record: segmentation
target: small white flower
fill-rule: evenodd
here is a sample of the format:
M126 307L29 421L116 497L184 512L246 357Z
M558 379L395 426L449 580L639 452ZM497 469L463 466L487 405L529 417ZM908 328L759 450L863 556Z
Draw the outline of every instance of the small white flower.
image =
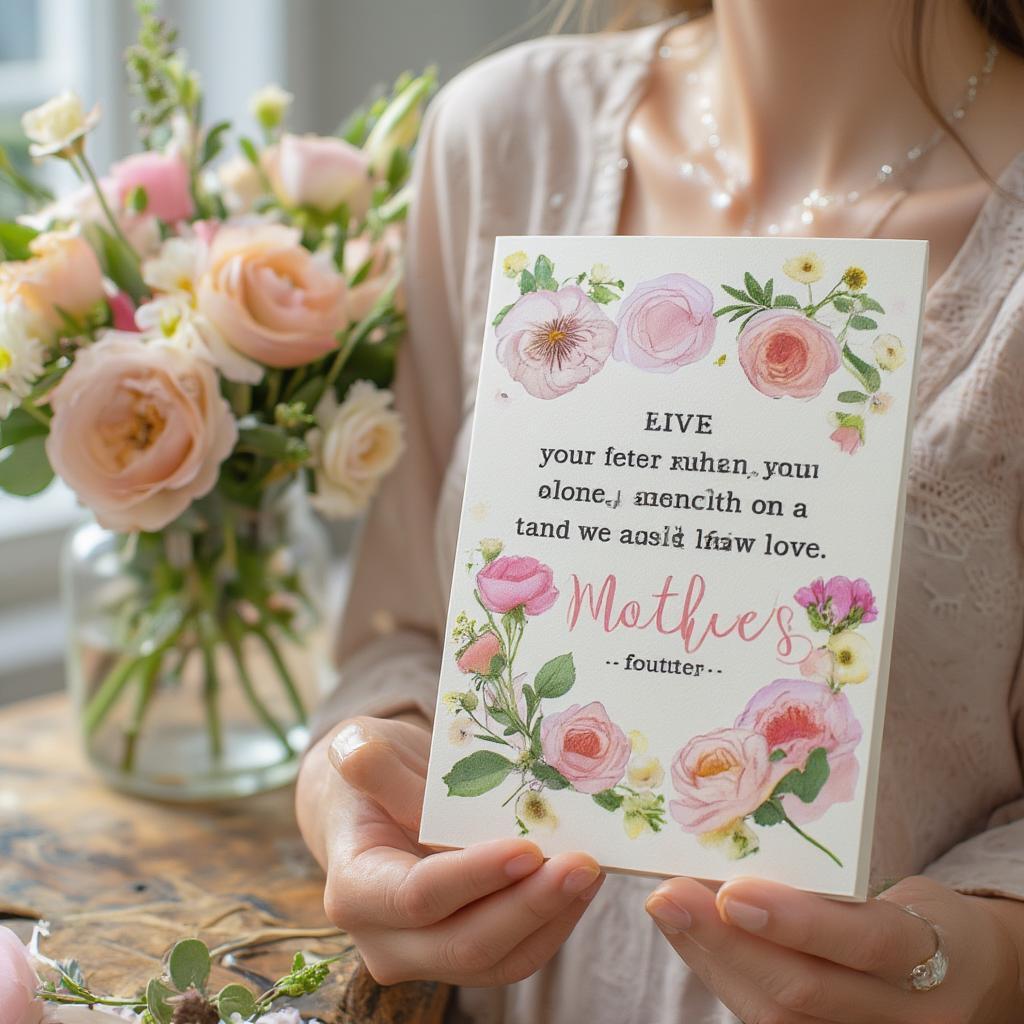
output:
M454 746L465 746L469 744L473 736L473 723L468 719L462 716L458 716L450 725L448 731L449 742Z
M630 760L627 770L627 777L629 784L638 789L651 789L660 786L664 779L664 769L659 759L653 756L639 755L634 757Z
M518 797L515 805L517 817L521 820L528 831L552 832L557 828L558 820L549 801L536 790L527 790Z
M193 306L195 299L195 286L205 263L207 247L197 237L172 237L165 240L156 255L142 263L143 280L155 291L167 294L186 295Z
M759 848L759 841L757 835L743 819L737 819L719 829L699 836L698 840L703 846L718 850L730 860L739 860L756 852Z
M834 681L840 685L857 684L867 679L872 667L872 652L870 644L863 636L851 629L846 629L828 637L827 646L835 658Z
M607 284L613 282L615 279L609 266L603 263L595 263L591 268L589 276L592 283L597 284Z
M872 347L878 365L884 370L893 371L901 367L905 361L905 352L901 340L893 334L884 334L876 337Z
M19 302L0 306L0 419L4 419L23 401L43 372L46 350L43 344L33 331L33 319Z
M648 746L648 741L645 734L638 730L631 730L628 734L628 738L630 742L633 754L642 754L647 752Z
M783 270L786 275L798 283L811 284L820 280L824 273L824 263L817 254L809 252L786 260L783 265Z
M29 152L33 157L38 158L65 152L77 144L100 120L100 109L97 104L87 114L79 96L68 89L41 105L26 112L21 119L22 130L30 142Z
M272 83L261 88L250 97L249 104L250 113L263 128L270 130L281 125L294 98L293 94L285 90L279 85Z
M391 471L404 449L402 419L392 407L391 391L377 389L371 382L360 380L351 386L343 402L339 405L332 389L328 389L316 408L318 427L308 433L306 439L312 452L316 476L316 488L310 502L325 515L337 517L354 517L367 507L383 478Z

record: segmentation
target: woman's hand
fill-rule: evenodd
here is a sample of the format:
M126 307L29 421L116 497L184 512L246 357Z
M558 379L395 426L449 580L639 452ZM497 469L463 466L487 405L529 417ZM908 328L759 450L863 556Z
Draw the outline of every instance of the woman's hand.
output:
M544 965L566 940L604 879L594 859L582 854L562 854L544 862L538 847L524 839L502 839L455 851L435 852L417 843L430 739L425 721L356 718L344 723L307 753L299 779L297 810L302 835L327 872L325 906L329 919L352 936L372 976L383 985L412 979L441 981L464 986L497 986L524 979Z
M693 879L675 878L662 883L647 901L647 909L679 955L745 1024L953 1024L997 1024L1024 1019L1024 1007L1017 948L1013 931L1024 922L1018 907L998 906L1010 902L964 896L923 877L907 878L866 904L842 903L766 881L744 878L721 885L717 894ZM932 928L892 904L912 907L940 929L950 964L945 982L929 992L913 991L908 984L911 970L936 952Z

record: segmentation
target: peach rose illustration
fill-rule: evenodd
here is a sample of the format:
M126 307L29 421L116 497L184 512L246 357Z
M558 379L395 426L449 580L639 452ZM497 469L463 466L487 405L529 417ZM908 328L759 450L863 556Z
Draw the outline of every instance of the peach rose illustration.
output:
M11 261L0 264L0 300L11 303L19 301L40 328L49 333L55 333L65 325L56 307L73 317L82 317L105 297L100 265L91 247L80 235L72 232L51 232L39 235L30 242L31 258L23 261Z
M769 796L774 784L768 742L762 734L748 728L727 728L713 731L693 738L675 756L671 770L672 783L678 795L670 804L670 814L687 832L701 834L714 831L752 812Z
M279 225L259 223L223 227L215 236L210 247L207 266L197 285L197 306L233 348L248 357L269 366L288 368L311 363L337 348L337 333L348 324L345 280L331 266L301 247L299 231Z
M714 342L716 326L713 295L707 287L686 274L672 273L639 284L622 303L619 314L619 325L613 354L614 358L645 370L665 373L674 371L707 355Z
M498 358L514 380L518 381L529 394L542 399L553 399L565 394L587 381L604 366L615 344L616 326L579 287L572 285L556 291L529 292L519 299L496 328Z
M554 603L559 593L553 582L553 570L533 557L505 555L495 559L484 567L476 576L477 587L482 603L492 612L503 614L521 605L527 615L536 615L548 610Z
M820 393L828 379L840 366L840 348L833 333L821 324L800 314L779 309L759 313L750 319L738 337L738 359L748 378L755 388L764 394L776 398L786 396L808 400Z
M624 731L610 720L602 703L597 701L584 706L574 704L563 711L544 716L541 726L541 742L544 760L569 780L578 792L595 794L614 786L622 780L631 754L631 744Z
M476 638L457 658L457 666L462 673L490 676L493 659L501 653L501 644L497 636L493 632L487 631Z
M771 763L773 785L794 768L803 769L811 752L817 748L824 748L828 754L829 777L816 799L808 805L794 798L787 798L785 804L788 815L798 823L813 821L821 816L832 804L853 800L859 769L854 752L862 736L862 729L845 694L836 692L818 682L805 679L779 679L764 687L753 696L737 719L736 728L753 730L765 737L770 753L781 749L785 756Z
M237 428L228 403L220 396L218 377L209 363L174 345L158 342L141 343L138 335L111 331L90 347L80 350L72 366L50 396L54 413L45 449L53 468L106 528L122 531L158 531L186 510L193 500L208 493L216 483L219 467L235 445Z

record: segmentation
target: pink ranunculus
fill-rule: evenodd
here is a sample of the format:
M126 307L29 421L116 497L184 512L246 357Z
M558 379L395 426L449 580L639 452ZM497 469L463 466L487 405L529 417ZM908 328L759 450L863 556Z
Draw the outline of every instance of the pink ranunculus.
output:
M771 397L788 396L808 400L820 393L828 379L840 366L840 349L834 334L823 325L801 314L777 308L756 314L738 336L738 359L748 378L756 389Z
M826 581L822 578L815 579L809 586L798 589L794 595L796 602L803 607L814 606L822 617L833 625L841 623L853 610L860 609L860 622L873 622L877 617L877 608L870 584L863 578L850 579L844 576L833 576Z
M513 306L495 329L497 340L497 356L514 380L518 381L529 394L541 399L553 399L562 396L588 380L604 366L615 344L616 326L578 286L569 286L556 291L538 291L525 294Z
M610 720L602 703L596 701L584 706L575 704L560 712L544 715L541 726L541 743L544 760L562 774L578 792L594 794L614 786L622 780L631 752L631 744L624 731Z
M188 165L180 154L164 154L153 150L132 155L110 167L110 178L114 187L118 208L124 208L132 192L137 188L145 191L147 203L144 212L170 224L187 219L193 215L195 209L190 187L190 178Z
M364 319L391 285L400 280L400 267L403 243L403 234L399 225L390 225L377 240L363 234L346 242L344 253L345 271L350 281L356 275L363 272L363 276L357 284L350 284L348 302L349 319L356 323ZM402 298L396 293L396 306L402 308Z
M672 781L678 797L670 802L670 813L686 832L701 834L714 831L754 811L771 793L772 779L768 745L763 735L748 729L720 729L694 737L675 756L671 770Z
M119 531L156 531L168 525L196 499L208 493L215 485L221 462L230 454L237 437L237 426L227 402L220 395L219 380L211 365L182 347L160 341L141 342L138 335L111 332L78 353L74 362L50 396L54 412L45 450L55 471L94 513L102 526Z
M457 666L462 673L490 676L493 661L501 652L501 644L497 636L493 632L487 631L476 638L457 658Z
M707 287L686 274L670 273L637 285L620 307L618 330L613 354L614 358L645 370L657 372L672 372L707 355L714 342L716 326L713 295Z
M285 134L276 145L269 147L262 156L261 163L275 193L282 202L290 206L308 206L324 213L330 213L344 203L353 217L362 218L369 204L373 187L368 158L364 152L346 141L336 137Z
M496 558L479 571L476 578L478 591L482 602L492 612L503 614L521 605L527 615L536 615L548 610L554 603L559 593L553 582L553 570L533 557L505 555Z
M803 769L811 752L817 748L824 748L828 754L829 777L816 799L807 805L792 795L784 797L786 813L799 824L817 819L833 804L853 800L859 769L855 750L862 737L862 729L845 694L836 692L818 682L806 679L779 679L762 688L750 700L736 720L736 728L752 729L764 737L770 753L781 749L785 756L771 763L772 785L793 769Z
M834 441L844 453L854 455L863 445L863 438L860 430L854 426L839 426L830 435L830 439Z
M271 367L291 368L311 363L337 348L337 333L348 324L345 280L335 269L302 247L299 231L277 224L255 223L224 226L218 231L210 246L207 264L197 287L197 308L218 329L226 342L243 355Z
M0 926L0 1021L4 1024L39 1024L43 1013L43 1003L34 996L40 983L31 964L27 948L15 934L6 927Z

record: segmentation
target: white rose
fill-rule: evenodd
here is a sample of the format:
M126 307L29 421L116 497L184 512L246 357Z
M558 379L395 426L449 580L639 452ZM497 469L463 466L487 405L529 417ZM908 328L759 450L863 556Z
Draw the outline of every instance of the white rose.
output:
M97 124L100 118L100 110L98 104L86 114L81 99L74 92L67 90L21 116L21 123L24 133L31 143L29 151L32 156L37 158L64 152L76 143Z
M366 507L376 491L380 481L394 466L404 449L402 419L391 407L392 395L390 391L377 389L371 382L357 381L349 390L343 403L339 406L332 389L328 391L315 409L319 426L307 434L316 472L316 489L311 498L312 505L329 517L353 518Z

